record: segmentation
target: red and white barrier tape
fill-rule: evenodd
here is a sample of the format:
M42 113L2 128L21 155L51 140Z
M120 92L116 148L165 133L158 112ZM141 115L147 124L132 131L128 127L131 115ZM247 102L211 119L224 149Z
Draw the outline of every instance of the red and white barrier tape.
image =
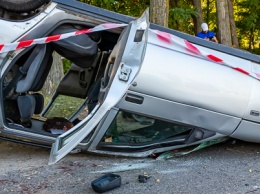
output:
M170 34L165 32L163 32L156 30L150 30L157 35L158 39L159 39L164 42L170 44L176 44L184 48L190 52L194 55L198 56L219 64L224 65L242 73L252 77L256 79L260 80L260 74L252 72L250 72L234 65L214 55L210 54L207 53L199 49L195 46L189 42L185 40Z
M38 44L43 44L68 38L74 36L91 33L92 32L102 31L127 26L127 24L126 24L105 23L94 27L95 28L80 30L73 32L45 37L36 39L10 43L4 44L0 44L0 54L8 52L13 51L33 45ZM222 65L224 65L233 69L240 72L257 79L260 80L260 74L255 73L247 71L239 67L237 67L223 60L218 57L211 54L209 54L199 49L195 46L189 42L185 40L165 32L162 32L157 30L153 30L149 29L154 33L155 33L160 40L167 43L172 44L176 44L186 49L192 53L198 56Z
M31 40L27 40L23 41L10 43L4 44L0 44L0 54L3 53L12 51L16 50L33 45L38 44L43 44L51 42L60 40L65 39L69 37L75 36L83 34L87 34L93 32L102 31L115 28L124 27L128 25L126 24L118 24L110 23L106 23L93 27L95 28L80 30L73 32L62 34L55 35L41 38Z

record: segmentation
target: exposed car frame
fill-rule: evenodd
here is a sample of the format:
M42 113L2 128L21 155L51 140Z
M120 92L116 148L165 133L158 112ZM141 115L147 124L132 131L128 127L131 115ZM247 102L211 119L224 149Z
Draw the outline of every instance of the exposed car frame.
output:
M55 95L45 109L41 113L44 118L60 94L85 99L79 110L69 117L69 121L75 121L79 114L90 102L91 86L96 86L98 74L102 76L101 85L97 86L98 96L93 108L86 117L79 122L70 130L59 136L41 131L43 121L33 120L32 126L28 127L8 120L4 108L8 94L4 94L5 87L4 80L8 74L16 64L21 68L27 57L35 55L43 60L50 47L59 53L64 50L59 43L49 43L38 48L43 52L42 56L33 50L38 46L24 48L0 54L2 92L1 97L0 125L1 129L0 134L1 139L45 147L49 147L53 144L49 164L55 163L76 147L83 150L97 153L141 157L147 156L151 154L184 147L224 137L231 137L253 142L260 142L259 125L260 120L259 116L260 108L258 101L260 85L258 80L260 57L251 53L200 39L190 35L149 23L148 10L138 19L119 14L71 0L53 0L37 14L22 20L13 21L9 18L2 18L0 22L5 30L0 32L0 43L10 43L20 41L36 39L52 35L58 32L67 32L67 25L76 27L68 30L90 28L106 23L119 23L128 24L126 28L121 27L108 30L101 35L101 39L89 36L93 41L97 41L100 53L97 64L102 60L101 56L106 56L100 68L89 74L86 85L74 86L75 90L66 90L67 84L73 81L74 72L80 73L93 66L89 65L84 66L79 59L82 55L75 59L65 51L65 55L75 63L60 83ZM35 87L37 76L30 82L31 76L24 74L18 81L16 88L17 98L26 96L26 100L35 100L31 95L41 89L40 81ZM202 53L207 53L223 61L204 59ZM127 122L132 123L133 129L120 129ZM66 39L71 40L66 46L72 45L74 39ZM170 34L176 42L170 43ZM82 86L86 91L82 94L80 88ZM25 108L20 108L20 113L28 115L22 112ZM230 68L233 64L238 68ZM180 44L186 43L187 48Z

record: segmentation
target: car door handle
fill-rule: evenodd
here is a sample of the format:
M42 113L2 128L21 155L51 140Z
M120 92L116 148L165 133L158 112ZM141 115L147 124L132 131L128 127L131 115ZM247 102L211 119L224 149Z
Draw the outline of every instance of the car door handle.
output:
M143 103L144 97L132 94L127 94L125 98L125 102L126 101L138 104L142 104Z

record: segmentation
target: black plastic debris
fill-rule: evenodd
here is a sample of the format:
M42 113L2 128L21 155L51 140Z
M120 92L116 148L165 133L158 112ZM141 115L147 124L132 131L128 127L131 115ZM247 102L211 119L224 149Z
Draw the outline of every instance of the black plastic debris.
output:
M138 177L138 181L141 183L146 183L150 177L146 175L139 175Z
M121 177L119 175L113 174L106 174L95 180L91 182L91 184L92 188L95 192L100 193L106 192L121 186Z

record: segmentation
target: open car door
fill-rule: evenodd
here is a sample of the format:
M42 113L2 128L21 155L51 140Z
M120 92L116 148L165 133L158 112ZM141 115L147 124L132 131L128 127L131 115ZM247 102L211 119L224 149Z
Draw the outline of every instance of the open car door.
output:
M99 98L99 102L89 115L75 127L58 137L52 147L49 164L54 164L68 154L72 150L85 138L91 134L106 115L111 108L116 105L124 95L127 90L136 76L141 65L146 46L146 43L149 26L149 20L148 9L139 19L130 23L121 34L117 43L112 51L107 63L105 72L102 80Z

